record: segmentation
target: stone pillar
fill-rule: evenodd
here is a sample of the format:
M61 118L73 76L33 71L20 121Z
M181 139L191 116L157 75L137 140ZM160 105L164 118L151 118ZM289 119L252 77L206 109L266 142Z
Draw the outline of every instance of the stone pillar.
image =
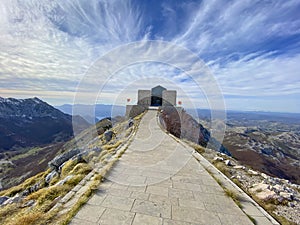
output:
M149 90L138 90L138 103L136 104L147 107L150 106L151 102L151 91Z

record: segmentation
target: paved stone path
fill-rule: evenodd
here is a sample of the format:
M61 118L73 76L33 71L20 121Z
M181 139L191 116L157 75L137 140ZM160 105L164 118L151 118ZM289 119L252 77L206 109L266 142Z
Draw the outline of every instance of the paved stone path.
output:
M134 225L162 225L181 225L210 224L241 224L245 225L253 223L235 203L232 199L226 196L223 190L219 185L197 160L192 155L193 149L176 140L161 130L157 122L156 115L156 111L148 111L143 118L133 141L125 153L110 171L105 181L100 184L99 188L87 203L81 209L69 224L74 225L80 224L81 225L97 224L104 225L119 225L123 224Z

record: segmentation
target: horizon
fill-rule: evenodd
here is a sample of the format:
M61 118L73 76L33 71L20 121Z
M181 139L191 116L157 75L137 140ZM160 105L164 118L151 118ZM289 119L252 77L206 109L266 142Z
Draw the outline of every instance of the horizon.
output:
M290 114L300 114L300 112L296 112L278 111L272 111L254 110L248 110L230 109L225 109L225 112L233 112L252 113L271 113ZM71 103L67 103L57 104L59 105L52 104L44 99L37 96L35 96L23 98L17 97L19 98L11 97L4 97L0 96L0 98L12 98L20 100L21 99L30 99L37 98L43 101L57 109L57 107L61 107L67 105L72 106L75 105ZM115 104L105 103L101 103L89 104L88 104L81 103L76 105L80 105L85 106L100 105L111 106L126 107L127 104L123 104L113 105ZM208 108L195 108L198 110L207 110L211 111L213 109ZM186 108L182 106L179 106L188 110L192 108ZM214 109L216 111L218 111L218 109ZM128 104L128 105L132 105L130 104Z
M29 2L5 1L0 2L0 10L3 18L0 22L0 64L0 97L25 98L36 96L50 104L56 106L64 104L96 102L102 104L125 105L127 97L136 101L137 89L148 89L158 84L178 91L178 98L185 106L211 108L211 99L205 88L210 89L211 82L205 79L208 73L215 83L216 92L220 91L226 110L251 112L300 113L299 101L300 97L300 21L298 17L300 10L300 2L293 0L282 2L272 1L264 2L217 1L199 0L171 1L167 0L159 1L152 0L148 1L127 0L121 1L95 0L84 2L46 1L42 3L35 0ZM197 76L202 78L201 83L187 72L190 68L179 68L165 61L138 61L114 71L106 81L103 68L97 68L97 63L105 55L122 46L132 43L144 44L147 50L151 48L148 41L162 41L188 50L197 56L205 71L198 71ZM123 53L114 58L113 63L121 65L124 60L138 54L133 51L130 55ZM189 57L174 54L176 60L189 62ZM87 76L93 70L93 76ZM158 55L164 51L163 46ZM75 101L77 95L81 98Z

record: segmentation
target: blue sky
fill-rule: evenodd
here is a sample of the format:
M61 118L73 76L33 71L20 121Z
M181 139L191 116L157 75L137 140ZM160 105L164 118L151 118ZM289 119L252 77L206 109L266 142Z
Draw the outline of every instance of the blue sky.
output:
M158 1L154 0L86 0L31 0L27 1L11 0L2 0L0 4L0 96L21 98L37 96L54 105L72 103L78 85L92 65L103 55L119 46L136 41L157 40L167 41L186 48L199 56L209 68L222 91L227 109L300 112L300 5L300 0L247 0L243 1L233 0L204 0L200 1L184 0L179 1L169 0ZM125 98L136 99L136 88L147 88L160 83L171 89L179 89L179 99L185 103L190 102L206 109L209 105L205 99L205 93L178 73L177 69L157 63L141 63L121 70L107 84L97 102L113 104L126 104ZM85 90L87 100L97 88ZM101 70L98 74L94 79L101 79Z

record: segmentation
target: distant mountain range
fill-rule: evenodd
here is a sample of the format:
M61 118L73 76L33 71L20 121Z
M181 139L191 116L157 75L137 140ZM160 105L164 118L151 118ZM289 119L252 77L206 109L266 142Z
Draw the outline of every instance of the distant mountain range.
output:
M125 116L126 109L125 106L113 105L109 105L101 104L91 105L77 104L73 106L73 105L69 104L65 104L60 106L56 106L56 108L65 113L70 114L68 115L73 115L73 107L77 108L76 109L76 114L81 116L82 117L90 123L93 124L98 121L104 118L108 117ZM93 112L91 116L91 113L88 112Z
M231 155L245 165L251 166L252 168L273 176L290 180L295 183L300 184L300 175L299 171L300 161L300 154L299 150L300 146L300 114L298 113L261 112L251 112L227 111L226 130L223 143L223 145L233 154ZM198 121L209 128L210 120L210 110L198 110Z
M29 147L69 140L73 135L72 120L72 116L62 112L38 98L21 99L7 98L0 98L0 151ZM82 130L87 128L90 124L81 117L77 116L73 118L73 123L75 123L77 128Z

